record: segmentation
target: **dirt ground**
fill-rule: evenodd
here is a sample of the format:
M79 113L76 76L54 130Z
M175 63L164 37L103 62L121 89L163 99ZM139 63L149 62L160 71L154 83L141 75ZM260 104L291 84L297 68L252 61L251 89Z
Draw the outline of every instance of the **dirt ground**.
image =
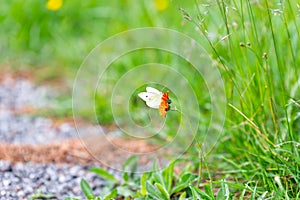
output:
M69 139L61 142L56 142L46 145L41 144L33 145L25 144L27 145L19 145L0 142L0 160L9 160L13 163L22 162L32 162L55 163L60 164L64 163L73 164L86 164L98 162L104 163L104 164L116 162L124 162L126 152L144 153L154 151L156 147L145 142L131 139L117 138L109 141L103 136L97 136L99 137L86 138L84 141L78 138ZM123 149L113 148L113 146L122 146Z

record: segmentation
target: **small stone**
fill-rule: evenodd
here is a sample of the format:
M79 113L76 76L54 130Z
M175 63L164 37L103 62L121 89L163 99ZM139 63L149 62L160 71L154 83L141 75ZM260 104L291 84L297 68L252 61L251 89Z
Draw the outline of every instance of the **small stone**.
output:
M24 191L21 190L17 192L17 196L20 198L23 197L25 197L25 195Z
M4 190L3 190L0 192L1 196L5 196L6 195L6 191Z
M66 181L66 177L64 175L60 175L62 176L59 176L58 180L61 184L62 183Z
M11 162L9 161L4 161L0 160L0 172L7 172L5 171L9 172L13 170L12 169Z
M3 186L7 187L8 186L12 183L11 182L10 180L3 180L2 183L3 181Z

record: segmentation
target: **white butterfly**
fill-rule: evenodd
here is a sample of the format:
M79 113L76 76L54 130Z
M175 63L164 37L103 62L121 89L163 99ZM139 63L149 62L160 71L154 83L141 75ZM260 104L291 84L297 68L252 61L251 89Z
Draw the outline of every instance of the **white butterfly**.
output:
M156 89L151 87L146 87L146 92L142 92L138 94L139 97L144 100L149 107L153 108L158 109L160 105L162 100L163 93Z
M159 113L164 117L166 117L166 112L170 110L170 107L171 101L168 96L168 92L164 93L163 93L156 89L151 87L146 87L146 92L142 92L137 95L146 102L147 106L152 107L150 108L158 109Z

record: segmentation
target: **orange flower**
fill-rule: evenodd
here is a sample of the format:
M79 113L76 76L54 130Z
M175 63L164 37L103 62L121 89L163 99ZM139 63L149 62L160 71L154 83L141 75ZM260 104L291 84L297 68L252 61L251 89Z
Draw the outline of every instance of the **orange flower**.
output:
M48 0L46 4L46 8L49 10L54 11L58 10L62 7L63 1L61 0Z

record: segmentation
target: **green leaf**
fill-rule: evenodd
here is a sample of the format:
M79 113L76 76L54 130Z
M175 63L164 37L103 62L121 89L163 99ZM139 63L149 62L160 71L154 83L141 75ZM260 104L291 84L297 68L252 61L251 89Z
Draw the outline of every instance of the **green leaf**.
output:
M118 193L117 189L112 190L109 194L108 194L104 197L103 198L104 200L108 200L115 199L117 197Z
M155 182L160 184L164 186L165 188L165 182L163 177L160 171L157 172L153 174L153 179Z
M160 171L158 163L159 163L157 159L154 159L153 162L152 167L152 171L154 171L155 172Z
M129 181L129 177L128 172L123 172L123 176L122 174L123 179L125 182Z
M180 179L177 184L172 190L171 194L182 191L184 189L188 187L198 176L194 174L189 173L185 173L187 174L182 175L181 181Z
M217 194L216 199L217 200L222 200L227 199L225 200L229 199L229 194L230 194L228 186L225 182L224 179L221 183L221 187Z
M127 187L121 186L119 186L115 189L117 189L118 193L119 194L125 197L127 197L131 196L131 197L135 195L135 193Z
M182 176L180 180L181 182L185 182L190 181L191 182L195 180L197 177L198 179L198 175L190 173L191 172L188 172L183 175Z
M211 185L204 185L204 189L207 194L212 197L214 196L213 192L213 188L212 190Z
M193 199L202 199L200 195L195 189L193 186L191 186L189 187L192 193Z
M105 170L101 168L91 168L88 170L95 173L104 179L111 181L115 182L113 183L118 183L118 182L113 175L108 172Z
M169 200L170 198L170 196L168 192L164 186L159 183L155 183L155 185L162 195L164 199Z
M95 195L94 197L93 192L90 186L87 182L86 180L82 179L80 183L80 184L82 191L86 197L86 198L91 199L95 198Z
M207 194L198 188L194 187L195 186L191 186L189 187L192 192L193 198L196 199L205 199L209 200L214 199Z
M130 156L123 164L122 169L123 171L136 172L138 165L138 156L136 155L132 155L134 156Z
M146 184L147 194L153 198L156 199L163 199L163 196L156 190L154 186L149 183L149 181L147 181Z
M230 182L226 181L217 181L214 183L220 183L222 186L222 182L223 183L230 186L230 188L233 188L241 190L241 189L245 189L245 186L241 184L237 183Z
M148 173L144 172L141 177L141 194L144 198L145 197L147 193L146 192L146 186L147 174Z
M116 184L113 182L108 181L102 189L102 194L108 194L110 191L114 189Z
M171 190L173 182L174 166L176 161L173 161L173 162L169 164L167 168L164 169L162 173L165 181L166 183L167 191L170 192L171 192Z
M257 192L256 194L257 190L257 184L256 184L252 192L251 197L250 199L254 199L252 200L256 199Z
M189 175L192 170L193 170L191 165L186 165L180 172L179 176L178 174L179 179L182 179L184 175L188 173Z
M180 184L179 184L175 186L172 190L171 194L179 192L186 188L190 185L189 182L185 182Z
M293 156L293 159L296 161L299 166L300 164L300 158L296 156Z
M185 191L179 196L179 200L185 200L186 198L186 192Z
M258 200L262 200L266 198L265 196L267 195L268 191L265 191L262 195L258 197Z
M37 190L36 194L32 195L31 198L32 199L46 199L55 198L57 197L53 194L43 194L41 190L39 190L41 189Z

